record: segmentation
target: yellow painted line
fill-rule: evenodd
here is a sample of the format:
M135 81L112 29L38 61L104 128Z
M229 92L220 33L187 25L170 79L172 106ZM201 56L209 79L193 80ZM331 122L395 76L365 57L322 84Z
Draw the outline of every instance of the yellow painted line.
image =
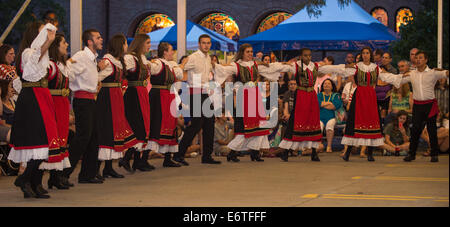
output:
M448 165L439 165L423 164L410 164L412 165L404 164L386 164L385 167L410 167L414 168L421 167L431 167L435 168L447 166Z
M354 180L357 180L363 178L360 176L356 176L351 178Z
M335 196L352 197L372 197L389 198L397 198L414 199L434 199L434 197L428 197L410 196L399 196L381 195L353 195L335 194L325 194L322 196Z
M390 180L407 181L422 181L431 182L447 182L450 180L447 178L434 178L416 177L401 177L383 176L379 176L374 178L377 180Z
M302 198L315 198L319 197L319 194L305 194L307 195L303 195Z
M330 199L343 199L360 200L381 200L398 201L417 201L417 199L404 199L386 198L372 198L366 197L368 198L349 197L338 197L340 196L333 197L329 196L325 196L321 198Z
M433 200L436 202L449 202L449 200Z

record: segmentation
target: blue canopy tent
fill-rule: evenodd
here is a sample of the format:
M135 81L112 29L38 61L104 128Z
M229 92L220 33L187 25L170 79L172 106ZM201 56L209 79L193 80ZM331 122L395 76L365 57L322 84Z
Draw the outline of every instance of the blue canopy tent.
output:
M313 16L309 16L305 8L279 25L269 30L246 38L239 41L239 44L248 43L253 46L254 51L295 50L307 47L313 50L332 51L338 51L343 50L348 51L361 49L364 46L369 46L375 49L387 49L390 42L397 39L395 33L370 15L353 0L349 5L339 5L337 0L327 0L326 5L320 8L322 14L317 17Z
M208 34L212 39L212 43L211 50L218 50L230 52L234 52L237 51L237 42L234 41L222 35L187 20L186 27L187 38L186 41L186 46L187 50L198 50L198 38L204 34ZM177 49L177 25L172 26L152 32L147 34L151 37L151 50L156 50L160 42L167 42L172 45L174 49ZM130 42L134 39L128 37L128 42Z

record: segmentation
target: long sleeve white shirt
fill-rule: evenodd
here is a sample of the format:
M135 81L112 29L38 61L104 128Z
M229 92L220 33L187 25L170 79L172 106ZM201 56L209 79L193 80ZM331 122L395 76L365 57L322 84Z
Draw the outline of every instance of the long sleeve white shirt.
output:
M212 68L211 59L209 55L202 52L199 50L189 56L186 64L185 65L184 70L188 72L188 84L193 88L207 88L209 83L210 73L212 72Z
M439 71L433 70L427 67L423 72L419 72L418 70L414 70L410 72L410 76L402 79L402 84L406 83L411 82L413 90L413 99L419 101L425 101L435 99L435 93L434 88L438 80L443 78L447 78L447 70Z
M98 78L97 63L96 59L98 55L97 53L93 53L89 48L85 47L84 50L77 52L72 58L75 62L71 65L71 69L73 73L69 80L70 80L69 85L70 89L74 92L79 91L85 91L93 93L97 93Z

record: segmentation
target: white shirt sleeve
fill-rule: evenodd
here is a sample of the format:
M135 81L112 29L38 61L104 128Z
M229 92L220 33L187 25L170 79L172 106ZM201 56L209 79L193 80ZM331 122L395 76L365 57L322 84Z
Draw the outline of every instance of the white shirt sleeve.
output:
M98 75L98 81L100 82L102 81L107 77L113 73L113 68L110 61L105 61L106 68L99 72Z
M86 66L84 63L83 65L82 52L79 52L73 56L72 59L75 62L71 64L71 69L74 74L81 74L85 71L87 70Z
M130 70L133 71L136 69L136 65L135 58L133 55L129 54L128 54L124 56L124 59L127 72L128 71Z
M151 75L158 75L161 71L163 66L161 61L159 60L155 60L153 61L148 61L148 64L146 64L150 67Z
M432 70L432 73L436 79L437 80L445 78L447 78L447 74L446 76L447 70L440 71Z
M22 85L21 81L19 77L18 77L14 79L13 82L13 87L18 94L20 94L21 88L22 90Z
M397 88L400 88L401 84L402 84L403 74L397 74L399 75L388 73L379 73L379 79L385 82L393 85Z
M47 68L49 64L49 58L47 50L42 56L41 49L43 45L47 40L48 30L57 31L56 27L49 23L44 26L44 27L38 35L31 44L31 48L26 49L23 53L21 57L22 57L23 74L23 79L32 82L36 82L46 76L47 72Z
M291 66L277 62L278 63L273 63L269 64L269 67L268 67L264 65L258 65L258 70L259 74L260 74L271 81L278 81L281 75L280 73L285 72L291 72Z
M196 63L195 59L196 57L195 53L188 56L188 60L184 67L184 70L187 71L194 70L196 66L196 64L194 63Z
M183 70L179 67L177 63L173 61L171 61L170 60L169 65L173 70L177 79L179 80L183 79Z
M237 67L235 63L231 63L233 64L225 66L218 64L215 65L214 73L213 71L215 81L219 83L219 84L223 84L226 80L229 77L233 75L237 74Z
M342 65L322 65L324 66L320 66L318 70L319 72L319 73L332 75L332 74L336 75L340 75L344 77L348 77L350 73L351 74L355 72L354 70L356 69L350 70L353 68L348 68L350 69L349 72L346 71L345 66L345 64L343 68Z

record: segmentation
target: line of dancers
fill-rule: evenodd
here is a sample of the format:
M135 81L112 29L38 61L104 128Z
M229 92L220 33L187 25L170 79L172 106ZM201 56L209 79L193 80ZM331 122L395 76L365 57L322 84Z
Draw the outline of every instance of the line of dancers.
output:
M144 55L150 51L150 36L139 33L128 47L125 35L114 35L108 42L107 53L99 62L97 52L103 50L103 39L99 31L92 29L84 31L82 37L84 48L68 59L68 45L63 35L57 34L54 25L35 22L28 26L24 34L16 60L16 66L21 83L20 93L16 104L15 117L11 132L11 151L8 159L18 163L26 163L26 171L16 179L14 184L22 190L25 198L51 198L41 184L44 170L50 171L49 188L68 189L74 186L69 180L78 162L82 158L81 169L77 179L79 184L101 184L107 177L118 178L125 177L113 170L113 160L119 160L119 166L129 171L151 171L156 168L148 163L149 153L153 151L164 155L163 167L178 167L190 165L183 157L195 137L202 129L203 149L201 163L206 164L222 164L212 158L215 117L204 113L196 114L196 100L213 109L212 101L211 74L215 83L220 85L227 81L240 82L247 85L242 96L234 95L234 106L234 128L236 136L228 145L231 150L227 159L238 163L237 151L251 151L251 161L261 162L260 149L269 149L268 130L260 123L268 120L263 108L258 82L278 80L281 72L290 72L298 84L294 101L294 111L283 110L283 118L288 121L288 127L280 147L284 149L281 159L287 162L289 150L312 148L311 161L320 161L316 151L322 138L318 101L314 86L316 79L328 73L351 75L357 85L350 107L349 118L342 143L350 146L368 145L368 161L374 161L372 149L384 143L378 112L374 87L379 79L398 87L403 83L412 82L414 91L413 129L410 152L405 161L414 161L419 135L426 123L432 146L432 162L438 161L438 152L436 128L437 103L434 96L433 87L438 79L448 77L448 70L430 69L426 66L428 57L425 52L418 52L418 69L409 73L396 75L380 71L379 67L374 63L372 50L367 47L361 50L362 61L353 68L343 68L339 66L321 66L311 61L311 50L302 48L299 60L267 64L253 60L253 47L248 44L241 45L233 64L225 65L212 63L208 53L211 47L211 39L207 34L199 37L199 50L178 64L173 60L174 50L169 43L161 43L158 47L158 58L150 61ZM180 143L176 132L177 118L172 112L177 108L177 92L172 85L178 81L187 81L189 85L189 105L191 120ZM69 147L68 143L70 102L68 98L71 90L73 97L72 105L75 115L76 133ZM351 146L345 153L343 160L349 161ZM101 162L104 162L103 175L99 175ZM236 115L238 109L243 110L243 117ZM152 90L146 91L148 82L152 83ZM123 91L123 83L126 79L128 87ZM256 102L248 98L256 96Z

